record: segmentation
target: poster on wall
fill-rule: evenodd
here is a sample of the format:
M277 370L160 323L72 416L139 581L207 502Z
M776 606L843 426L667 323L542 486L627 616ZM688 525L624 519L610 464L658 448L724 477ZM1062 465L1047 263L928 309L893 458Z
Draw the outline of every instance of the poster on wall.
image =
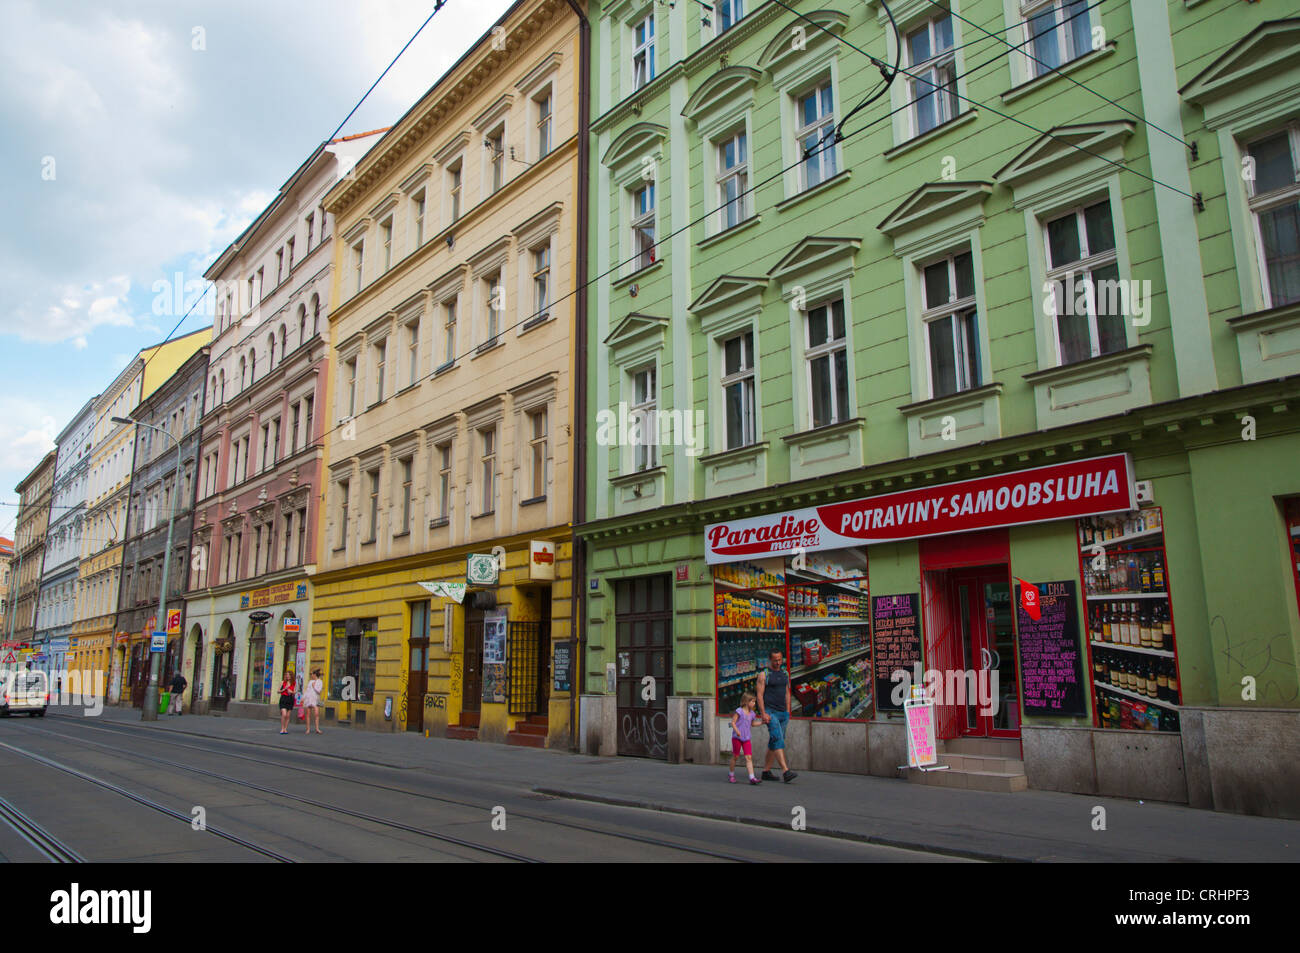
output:
M567 692L571 690L572 654L572 643L567 642L558 642L554 645L552 669L553 673L553 692Z
M1015 585L1016 614L1024 710L1026 714L1068 716L1081 716L1085 714L1083 663L1080 644L1075 581L1060 581L1032 584L1018 579Z
M507 614L505 609L488 611L484 613L483 645L483 660L485 664L492 663L504 663L506 659L506 636Z
M274 654L275 649L273 643L268 643L265 652L265 661L263 685L263 699L270 699L272 687Z
M915 663L922 662L919 592L895 595L880 595L872 597L872 620L877 710L901 711L904 705L894 702L893 691L896 683L891 680L892 673L900 669L911 672Z

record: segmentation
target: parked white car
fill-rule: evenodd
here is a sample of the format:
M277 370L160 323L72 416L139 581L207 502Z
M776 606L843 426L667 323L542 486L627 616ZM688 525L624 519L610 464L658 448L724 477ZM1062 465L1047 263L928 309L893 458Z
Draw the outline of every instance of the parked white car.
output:
M0 688L0 717L7 717L11 714L26 713L32 717L43 717L48 707L50 695L47 675L40 671L20 670L6 673Z

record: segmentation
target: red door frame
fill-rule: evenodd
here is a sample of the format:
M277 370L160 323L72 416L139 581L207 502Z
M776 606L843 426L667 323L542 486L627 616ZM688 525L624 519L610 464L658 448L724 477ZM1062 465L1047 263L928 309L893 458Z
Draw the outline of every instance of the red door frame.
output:
M984 586L991 583L1006 583L1010 605L1012 583L1008 564L955 570L950 577L953 594L952 603L954 611L959 611L959 601L956 596L958 586L964 583L970 586L971 601L968 605L972 654L978 656L981 670L988 664L985 660L999 655L987 625L989 609L984 597ZM994 716L980 714L977 707L974 729L962 723L959 727L961 736L1020 739L1020 728L1000 729L993 726ZM1012 635L1012 660L1017 676L1017 700L1019 697L1019 663L1016 648L1016 636L1013 622Z

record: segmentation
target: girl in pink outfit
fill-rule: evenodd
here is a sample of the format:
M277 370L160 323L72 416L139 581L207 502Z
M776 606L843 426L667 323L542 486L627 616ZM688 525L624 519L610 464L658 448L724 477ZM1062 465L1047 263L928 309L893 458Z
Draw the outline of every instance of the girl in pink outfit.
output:
M754 693L746 692L742 695L741 706L734 711L731 719L732 735L732 753L729 769L729 783L736 783L735 768L737 757L743 752L749 776L750 783L756 785L761 783L754 773L752 757L751 726L757 715L755 709L757 699Z

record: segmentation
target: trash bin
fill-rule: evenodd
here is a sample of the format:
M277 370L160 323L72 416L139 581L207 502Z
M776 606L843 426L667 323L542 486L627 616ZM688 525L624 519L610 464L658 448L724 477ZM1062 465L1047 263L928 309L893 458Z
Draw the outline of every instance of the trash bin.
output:
M160 691L158 713L161 714L165 713L169 706L170 702L170 691Z

